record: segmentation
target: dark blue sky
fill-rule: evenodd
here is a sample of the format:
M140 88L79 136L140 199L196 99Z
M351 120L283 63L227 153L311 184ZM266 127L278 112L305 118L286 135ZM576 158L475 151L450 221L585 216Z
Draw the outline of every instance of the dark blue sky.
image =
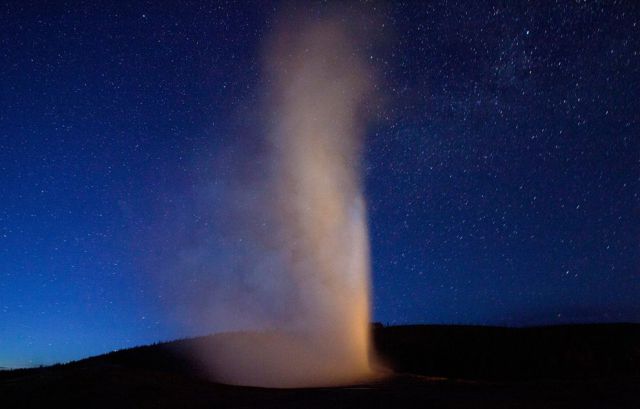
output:
M380 8L386 44L370 56L379 74L384 106L368 135L365 167L372 250L374 320L386 323L450 323L520 325L590 322L640 321L640 8L636 2L514 2L448 2L393 3ZM166 318L166 308L150 281L160 242L152 238L160 220L183 206L179 194L207 176L206 157L225 157L227 150L256 145L244 133L259 121L253 110L261 96L260 50L280 8L279 3L143 2L127 5L81 2L11 2L0 6L0 368L63 361L119 348L183 336ZM312 15L324 6L315 6L306 13Z

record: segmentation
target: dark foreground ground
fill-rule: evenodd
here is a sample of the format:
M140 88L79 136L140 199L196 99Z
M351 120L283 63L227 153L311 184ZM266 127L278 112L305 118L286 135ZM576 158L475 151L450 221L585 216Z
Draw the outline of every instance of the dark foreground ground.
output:
M0 408L52 408L63 407L112 408L328 408L578 408L640 408L640 325L588 325L513 329L481 327L440 326L375 327L374 336L379 353L396 371L396 375L374 383L347 387L283 390L227 386L205 380L180 352L199 342L208 342L216 336L124 350L64 365L42 368L0 372Z

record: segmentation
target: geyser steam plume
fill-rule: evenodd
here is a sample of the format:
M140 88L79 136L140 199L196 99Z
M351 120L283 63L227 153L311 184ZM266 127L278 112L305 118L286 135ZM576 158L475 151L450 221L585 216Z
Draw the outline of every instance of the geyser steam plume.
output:
M260 269L262 276L252 280L251 297L282 305L278 318L268 317L270 330L243 336L221 336L198 352L200 358L206 361L208 369L216 379L229 383L260 386L291 387L334 385L360 381L371 375L368 235L360 169L360 161L366 116L362 104L372 91L371 70L358 51L360 38L343 20L326 18L324 20L280 27L266 47L264 69L270 88L263 107L268 114L268 137L271 168L265 170L269 177L266 199L270 221L275 227L268 237L257 238L270 254L277 253L277 268ZM270 314L261 310L256 321Z

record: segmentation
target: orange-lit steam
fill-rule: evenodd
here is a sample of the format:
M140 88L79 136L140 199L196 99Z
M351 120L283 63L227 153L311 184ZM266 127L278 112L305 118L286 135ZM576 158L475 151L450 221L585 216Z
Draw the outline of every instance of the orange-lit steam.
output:
M263 171L269 175L261 196L261 210L274 229L254 236L265 258L255 257L255 271L242 278L238 290L219 290L211 295L215 300L208 321L220 317L256 324L263 331L236 335L223 335L201 347L197 355L216 380L234 384L274 387L299 387L333 385L357 382L371 376L369 276L369 256L366 207L362 189L360 162L366 116L361 106L372 90L371 73L366 61L358 52L357 39L343 20L326 18L309 23L296 20L278 30L266 47L264 69L269 86L263 109L268 115L269 168ZM201 261L198 249L190 259L190 268Z

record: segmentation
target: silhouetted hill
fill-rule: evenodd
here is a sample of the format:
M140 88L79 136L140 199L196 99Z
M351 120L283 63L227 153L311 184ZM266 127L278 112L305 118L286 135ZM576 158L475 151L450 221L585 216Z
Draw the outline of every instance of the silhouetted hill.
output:
M456 326L408 326L390 327L374 326L374 340L380 355L398 374L381 381L353 387L279 390L221 385L204 378L197 364L187 358L189 350L202 343L228 342L254 336L250 333L220 334L122 350L62 365L0 372L0 408L43 407L141 408L268 407L394 407L471 408L640 408L640 324L617 324L613 325L579 325L527 328Z
M396 371L452 378L492 380L577 379L598 379L608 377L640 377L640 324L594 324L590 325L572 325L520 328L469 326L414 326L378 327L374 332L376 349Z

